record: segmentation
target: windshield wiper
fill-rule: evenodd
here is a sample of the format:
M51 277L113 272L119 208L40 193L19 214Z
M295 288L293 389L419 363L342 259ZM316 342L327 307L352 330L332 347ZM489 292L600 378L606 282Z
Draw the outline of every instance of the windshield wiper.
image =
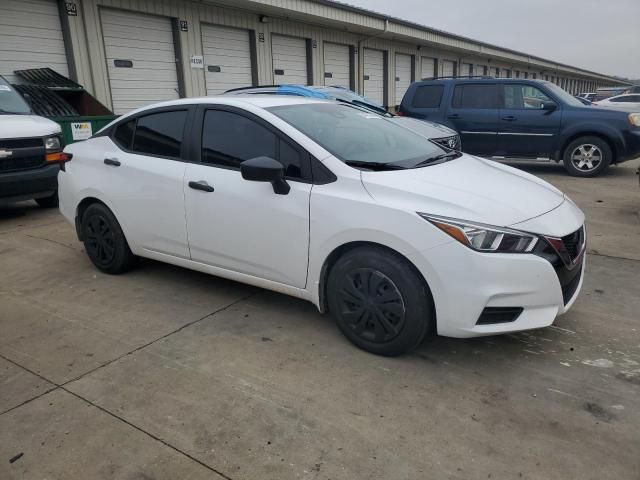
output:
M374 171L395 170L403 170L406 168L400 166L396 164L388 163L382 163L372 162L353 160L345 160L344 163L350 166L361 168L369 169Z
M417 168L425 165L444 160L449 159L459 158L462 154L462 152L456 151L451 151L449 152L432 157L426 159L413 166L412 168Z

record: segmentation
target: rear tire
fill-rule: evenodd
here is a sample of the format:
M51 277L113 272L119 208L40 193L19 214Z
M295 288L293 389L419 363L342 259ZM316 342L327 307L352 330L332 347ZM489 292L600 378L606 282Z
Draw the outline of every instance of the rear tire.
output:
M39 207L44 208L57 208L59 203L58 194L57 190L54 194L48 197L40 198L35 199Z
M591 136L585 136L578 138L570 143L565 149L563 153L563 160L564 166L570 176L583 177L594 177L598 176L606 171L613 159L613 154L611 149L607 142L599 137Z
M82 217L82 233L86 252L93 264L100 270L109 274L119 274L128 271L135 263L136 258L132 253L120 226L112 212L104 204L95 203L88 206Z
M343 334L353 343L362 349L375 354L386 356L396 356L409 352L419 345L435 325L435 316L432 296L422 277L408 261L399 255L382 248L372 247L363 247L346 252L332 267L327 280L327 295L329 310Z

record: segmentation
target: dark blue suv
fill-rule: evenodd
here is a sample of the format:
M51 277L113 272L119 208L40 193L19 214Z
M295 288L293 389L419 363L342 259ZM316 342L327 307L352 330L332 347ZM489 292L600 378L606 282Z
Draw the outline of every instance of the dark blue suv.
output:
M453 128L460 133L464 152L492 158L543 159L562 161L569 174L582 177L594 177L605 171L611 165L640 156L640 113L587 106L553 83L539 80L519 79L498 79L489 77L434 79L415 82L409 87L400 105L399 114L441 123Z

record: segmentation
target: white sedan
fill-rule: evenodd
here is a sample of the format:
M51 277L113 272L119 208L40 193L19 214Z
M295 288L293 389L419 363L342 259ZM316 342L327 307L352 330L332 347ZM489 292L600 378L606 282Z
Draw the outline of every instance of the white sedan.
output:
M622 109L632 109L635 111L640 109L640 94L623 94L604 99L591 103L600 107L608 107Z
M452 337L487 335L549 326L574 303L583 281L585 256L584 215L570 199L548 183L515 169L441 147L418 134L358 107L324 100L282 96L187 98L139 109L121 117L88 140L68 146L59 177L60 211L74 226L96 268L115 275L132 267L136 256L146 257L281 292L313 302L321 312L330 311L342 332L359 347L381 355L399 355L417 346L429 332Z

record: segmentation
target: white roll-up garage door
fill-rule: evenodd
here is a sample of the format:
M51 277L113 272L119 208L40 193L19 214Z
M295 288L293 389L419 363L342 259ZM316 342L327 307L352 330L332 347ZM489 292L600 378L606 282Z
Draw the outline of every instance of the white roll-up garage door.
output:
M113 109L114 113L121 114L135 108L157 102L179 98L179 86L176 68L176 59L171 21L169 18L122 11L105 9L101 11L101 17Z
M351 68L351 58L349 46L325 42L323 55L324 59L324 85L342 86L348 88L351 86L350 76Z
M412 56L410 55L397 53L395 56L395 106L400 104L405 93L411 84L412 78Z
M436 62L435 58L429 57L421 57L421 79L431 78L437 76L435 68Z
M0 73L10 82L18 81L12 72L24 69L48 67L65 76L69 76L68 66L64 44L58 6L56 0L0 0Z
M482 76L485 74L484 71L485 67L481 65L474 65L474 75L477 76Z
M364 69L364 75L363 79L364 87L364 95L369 99L381 105L385 105L384 92L385 83L384 52L382 51L365 48L363 57Z
M205 71L207 95L220 94L229 89L253 85L250 39L249 31L245 30L213 25L202 25L201 30Z
M446 77L453 77L455 74L455 62L448 60L443 60L440 62L441 66L441 76Z
M272 54L274 74L274 84L293 84L308 85L308 71L307 44L306 39L272 34Z

